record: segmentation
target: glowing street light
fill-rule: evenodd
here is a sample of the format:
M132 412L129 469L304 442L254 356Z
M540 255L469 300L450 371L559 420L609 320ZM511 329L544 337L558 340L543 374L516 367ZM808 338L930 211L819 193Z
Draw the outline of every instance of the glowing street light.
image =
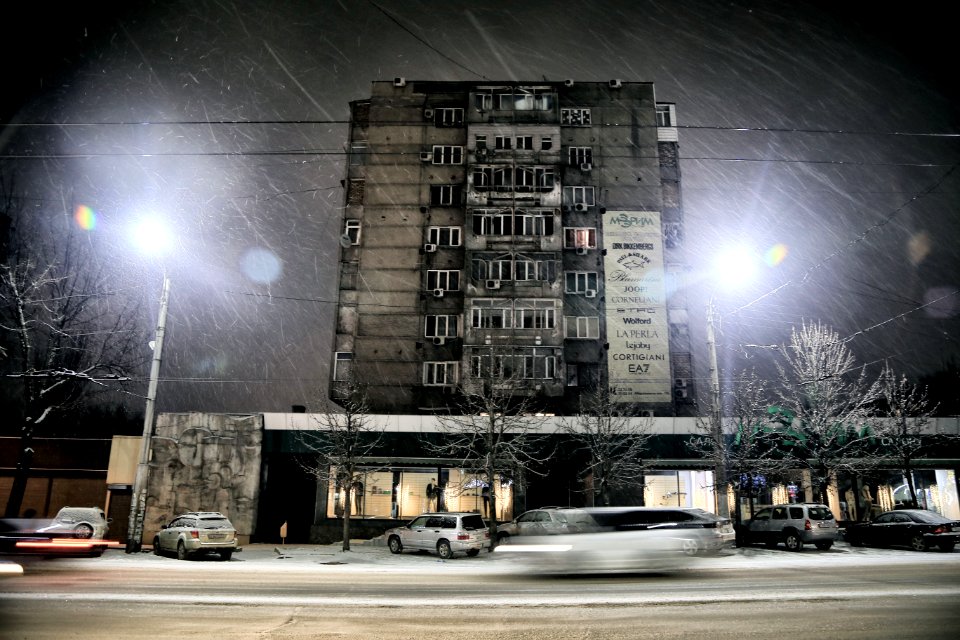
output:
M711 408L710 413L710 426L716 452L715 459L714 480L717 512L720 516L729 517L730 511L728 500L726 463L725 456L725 440L722 427L722 409L716 341L716 328L719 323L719 315L716 309L714 294L719 289L730 291L743 286L754 279L758 262L757 256L747 247L735 247L721 253L714 264L712 292L708 300L706 312L706 328L709 360Z
M143 430L140 446L139 459L131 498L126 549L126 553L134 553L140 551L142 545L143 523L146 505L146 483L149 465L156 399L170 287L170 281L164 272L155 338L152 344L153 352L146 402ZM143 253L157 255L165 253L172 245L172 237L164 226L153 220L141 222L137 227L133 235L134 243Z

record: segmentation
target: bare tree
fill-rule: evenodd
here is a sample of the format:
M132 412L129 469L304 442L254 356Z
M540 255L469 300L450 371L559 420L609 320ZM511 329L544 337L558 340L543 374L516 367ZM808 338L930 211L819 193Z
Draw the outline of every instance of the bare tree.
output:
M565 420L561 426L561 431L569 436L589 458L583 476L592 480L593 505L606 506L612 504L614 496L642 488L647 467L644 459L649 452L649 442L652 437L652 418L640 418L635 416L634 405L627 405L612 401L606 387L598 387L582 396L578 414L571 420Z
M319 487L334 487L336 501L343 495L342 518L342 551L350 551L350 529L354 494L363 492L365 475L369 470L368 458L381 446L384 435L383 425L377 423L371 416L365 386L355 382L341 382L338 391L339 406L328 400L324 400L321 410L313 414L317 430L300 434L300 440L309 451L316 454L314 462L305 465L305 469L317 479Z
M726 482L732 486L735 494L734 520L739 523L743 518L741 503L744 497L749 499L751 507L759 489L772 477L782 475L786 470L788 463L777 449L777 437L770 428L768 410L770 397L769 384L751 368L734 377L724 395L723 404L726 408L727 417L721 420L721 430L715 429L710 420L703 418L697 420L697 435L690 440L688 447L695 453L706 459L715 460L720 459L727 472ZM727 491L725 484L714 487L718 491Z
M520 484L528 473L539 474L541 465L551 457L553 453L544 450L545 438L541 430L545 419L536 413L528 381L512 373L512 356L508 354L493 354L491 367L484 366L481 375L469 378L461 387L461 399L458 407L459 415L438 415L439 441L425 443L428 449L445 457L455 458L465 473L478 477L489 488L489 517L488 525L492 549L496 544L496 483L506 478Z
M794 467L808 472L815 495L822 501L826 500L828 486L840 471L862 473L876 466L879 462L866 427L867 419L880 392L879 382L868 382L865 368L856 369L854 356L836 332L818 323L804 324L798 329L793 327L790 342L780 347L781 361L776 363L778 380L774 390L786 428L783 434L788 446L790 461Z
M912 505L918 505L917 496L913 477L914 463L930 445L925 437L930 418L937 408L930 404L926 390L909 383L905 375L898 376L887 363L880 378L882 402L881 416L887 418L878 424L876 434L881 440L883 454L895 460L907 479Z
M116 295L95 249L66 216L51 218L21 214L14 199L4 198L6 230L0 267L0 331L5 349L2 367L6 384L18 386L11 395L17 398L16 419L20 424L20 448L14 480L5 511L6 517L16 517L20 509L32 463L32 442L37 429L51 416L74 410L96 390L116 389L144 359L139 346L145 343L143 330L139 327L136 303Z

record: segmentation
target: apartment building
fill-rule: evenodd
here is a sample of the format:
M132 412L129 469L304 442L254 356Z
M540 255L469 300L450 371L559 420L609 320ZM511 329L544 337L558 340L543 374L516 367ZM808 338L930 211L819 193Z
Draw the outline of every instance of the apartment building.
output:
M373 84L371 97L352 102L339 271L339 300L330 393L335 400L351 380L362 381L374 412L417 414L451 411L458 392L491 375L510 379L514 393L529 397L541 410L562 415L575 410L582 392L605 386L613 400L650 415L692 415L692 363L686 303L681 285L685 268L675 105L657 102L652 82L423 82L398 78Z

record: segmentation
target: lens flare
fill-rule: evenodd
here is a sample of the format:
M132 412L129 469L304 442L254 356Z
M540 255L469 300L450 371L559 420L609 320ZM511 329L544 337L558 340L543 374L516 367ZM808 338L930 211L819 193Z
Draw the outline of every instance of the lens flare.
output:
M777 266L785 260L788 254L788 246L782 243L778 243L767 250L764 256L764 260L768 266L773 267Z
M74 215L74 219L78 226L83 229L89 231L94 229L96 225L96 213L91 207L84 205L78 205L75 210Z
M252 248L245 253L241 260L241 268L244 274L252 281L263 284L270 284L277 281L282 273L282 264L279 258L271 251L261 248Z

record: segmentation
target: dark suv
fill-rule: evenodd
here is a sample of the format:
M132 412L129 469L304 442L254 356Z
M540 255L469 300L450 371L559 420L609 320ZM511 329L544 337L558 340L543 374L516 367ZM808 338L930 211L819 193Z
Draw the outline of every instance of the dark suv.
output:
M838 536L838 525L831 510L826 505L811 503L777 505L759 510L753 518L738 529L738 543L745 546L754 543L764 543L769 548L773 548L782 542L790 551L801 551L804 544L813 544L820 550L829 550Z

